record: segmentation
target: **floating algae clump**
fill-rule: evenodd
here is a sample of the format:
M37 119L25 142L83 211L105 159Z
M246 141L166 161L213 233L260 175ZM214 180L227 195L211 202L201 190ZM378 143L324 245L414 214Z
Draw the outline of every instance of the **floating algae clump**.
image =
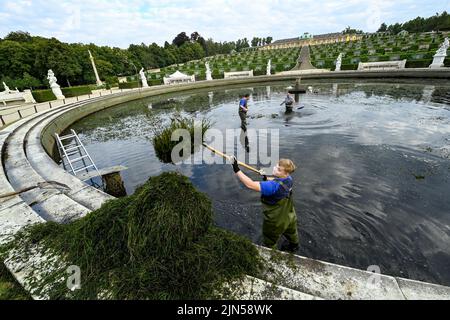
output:
M107 202L98 210L81 219L65 225L56 224L51 222L30 227L19 234L14 242L38 243L65 258L68 263L79 266L81 270L81 290L68 291L65 280L54 283L56 279L67 278L66 269L60 269L45 281L53 285L49 293L52 299L72 298L79 299L98 299L100 292L111 299L204 299L217 297L224 282L235 280L246 274L258 276L262 267L261 261L256 247L249 240L212 226L212 208L209 199L203 194L197 191L187 178L177 173L164 173L159 176L151 178L131 196Z
M184 159L187 158L198 149L203 141L202 140L205 133L211 127L211 123L207 120L203 119L202 121L197 123L194 119L180 118L174 118L170 125L162 129L156 129L152 142L157 156L163 163L173 163L171 154L174 147L181 142L190 145L190 154L179 154L180 158ZM189 132L190 140L186 141L172 141L172 133L180 129L184 129ZM196 145L195 136L196 129L201 135L200 140Z

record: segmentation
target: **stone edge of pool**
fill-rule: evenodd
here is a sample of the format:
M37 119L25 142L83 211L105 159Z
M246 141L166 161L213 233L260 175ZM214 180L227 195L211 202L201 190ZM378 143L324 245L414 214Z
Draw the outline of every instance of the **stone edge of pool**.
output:
M229 87L295 79L300 76L305 79L326 78L394 78L398 77L450 79L450 70L427 70L425 77L424 70L413 70L393 72L384 71L327 73L323 74L295 74L283 76L267 76L228 80L203 81L190 84L167 86L158 86L121 92L76 103L72 103L56 108L40 112L18 121L0 131L0 141L2 156L2 165L0 169L0 186L2 194L19 190L28 183L55 180L70 186L71 191L66 194L44 190L35 190L21 197L17 195L0 200L0 242L5 240L26 225L43 222L47 220L64 221L64 219L75 219L97 208L111 196L85 184L59 167L49 156L54 145L53 134L62 132L73 123L93 113L122 103L147 97L190 90L220 87ZM269 250L258 247L262 255L269 264L273 264L276 274L267 274L264 280L246 277L243 282L235 285L237 295L243 299L363 299L367 300L376 299L450 299L450 288L438 285L384 275L377 276L370 272L298 256L294 256L295 271L284 263L274 265L270 260ZM24 259L5 259L5 265L17 280L27 291L31 291L30 276L35 277L47 271L46 257L22 252L18 249L16 253ZM47 299L46 295L38 296L31 293L34 299ZM59 257L53 266L65 262ZM33 201L33 208L27 204Z

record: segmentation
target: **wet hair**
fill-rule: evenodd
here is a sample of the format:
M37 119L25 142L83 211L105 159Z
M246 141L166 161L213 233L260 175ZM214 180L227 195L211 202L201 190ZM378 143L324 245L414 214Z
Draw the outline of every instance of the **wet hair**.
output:
M279 166L283 168L283 169L286 173L290 174L296 170L296 167L292 160L288 159L280 159L278 163Z

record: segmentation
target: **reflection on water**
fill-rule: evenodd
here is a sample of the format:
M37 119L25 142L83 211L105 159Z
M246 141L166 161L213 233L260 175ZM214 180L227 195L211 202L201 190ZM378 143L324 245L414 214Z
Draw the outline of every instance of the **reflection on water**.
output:
M249 103L249 128L274 128L280 130L280 156L292 158L300 168L294 173L294 193L302 246L298 254L364 269L371 265L379 265L382 273L450 285L450 160L450 101L448 85L429 84L310 83L315 92L302 95L299 104L288 114L281 105L288 83L257 87L186 93L132 102L99 112L71 126L77 131L99 167L122 164L130 169L122 173L128 194L132 192L150 176L169 170L178 170L189 177L200 190L207 193L213 201L215 209L215 220L218 225L246 236L259 243L262 220L258 194L247 190L236 180L229 165L171 165L159 163L151 144L152 128L170 121L175 113L188 114L198 118L209 117L220 130L241 127L237 112L239 95L249 92L253 95ZM244 149L248 142L241 134L239 147Z

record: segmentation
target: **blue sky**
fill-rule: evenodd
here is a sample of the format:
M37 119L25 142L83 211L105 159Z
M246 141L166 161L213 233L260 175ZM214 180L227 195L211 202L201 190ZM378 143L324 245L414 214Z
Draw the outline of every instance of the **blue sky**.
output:
M418 16L428 17L444 10L450 11L450 0L415 1L411 0L372 0L368 1L354 0L339 1L335 0L310 1L298 0L217 0L212 1L200 0L185 1L177 0L131 0L127 1L107 0L92 1L52 0L43 1L27 0L0 0L0 37L4 37L10 31L21 30L45 37L55 37L65 42L78 42L127 48L129 44L150 43L155 42L162 45L166 40L170 42L181 30L190 33L197 31L205 38L212 38L217 41L231 41L246 37L250 39L254 36L262 37L271 36L275 39L295 37L307 32L317 34L342 31L347 25L366 31L376 31L382 22L390 23L403 22Z

